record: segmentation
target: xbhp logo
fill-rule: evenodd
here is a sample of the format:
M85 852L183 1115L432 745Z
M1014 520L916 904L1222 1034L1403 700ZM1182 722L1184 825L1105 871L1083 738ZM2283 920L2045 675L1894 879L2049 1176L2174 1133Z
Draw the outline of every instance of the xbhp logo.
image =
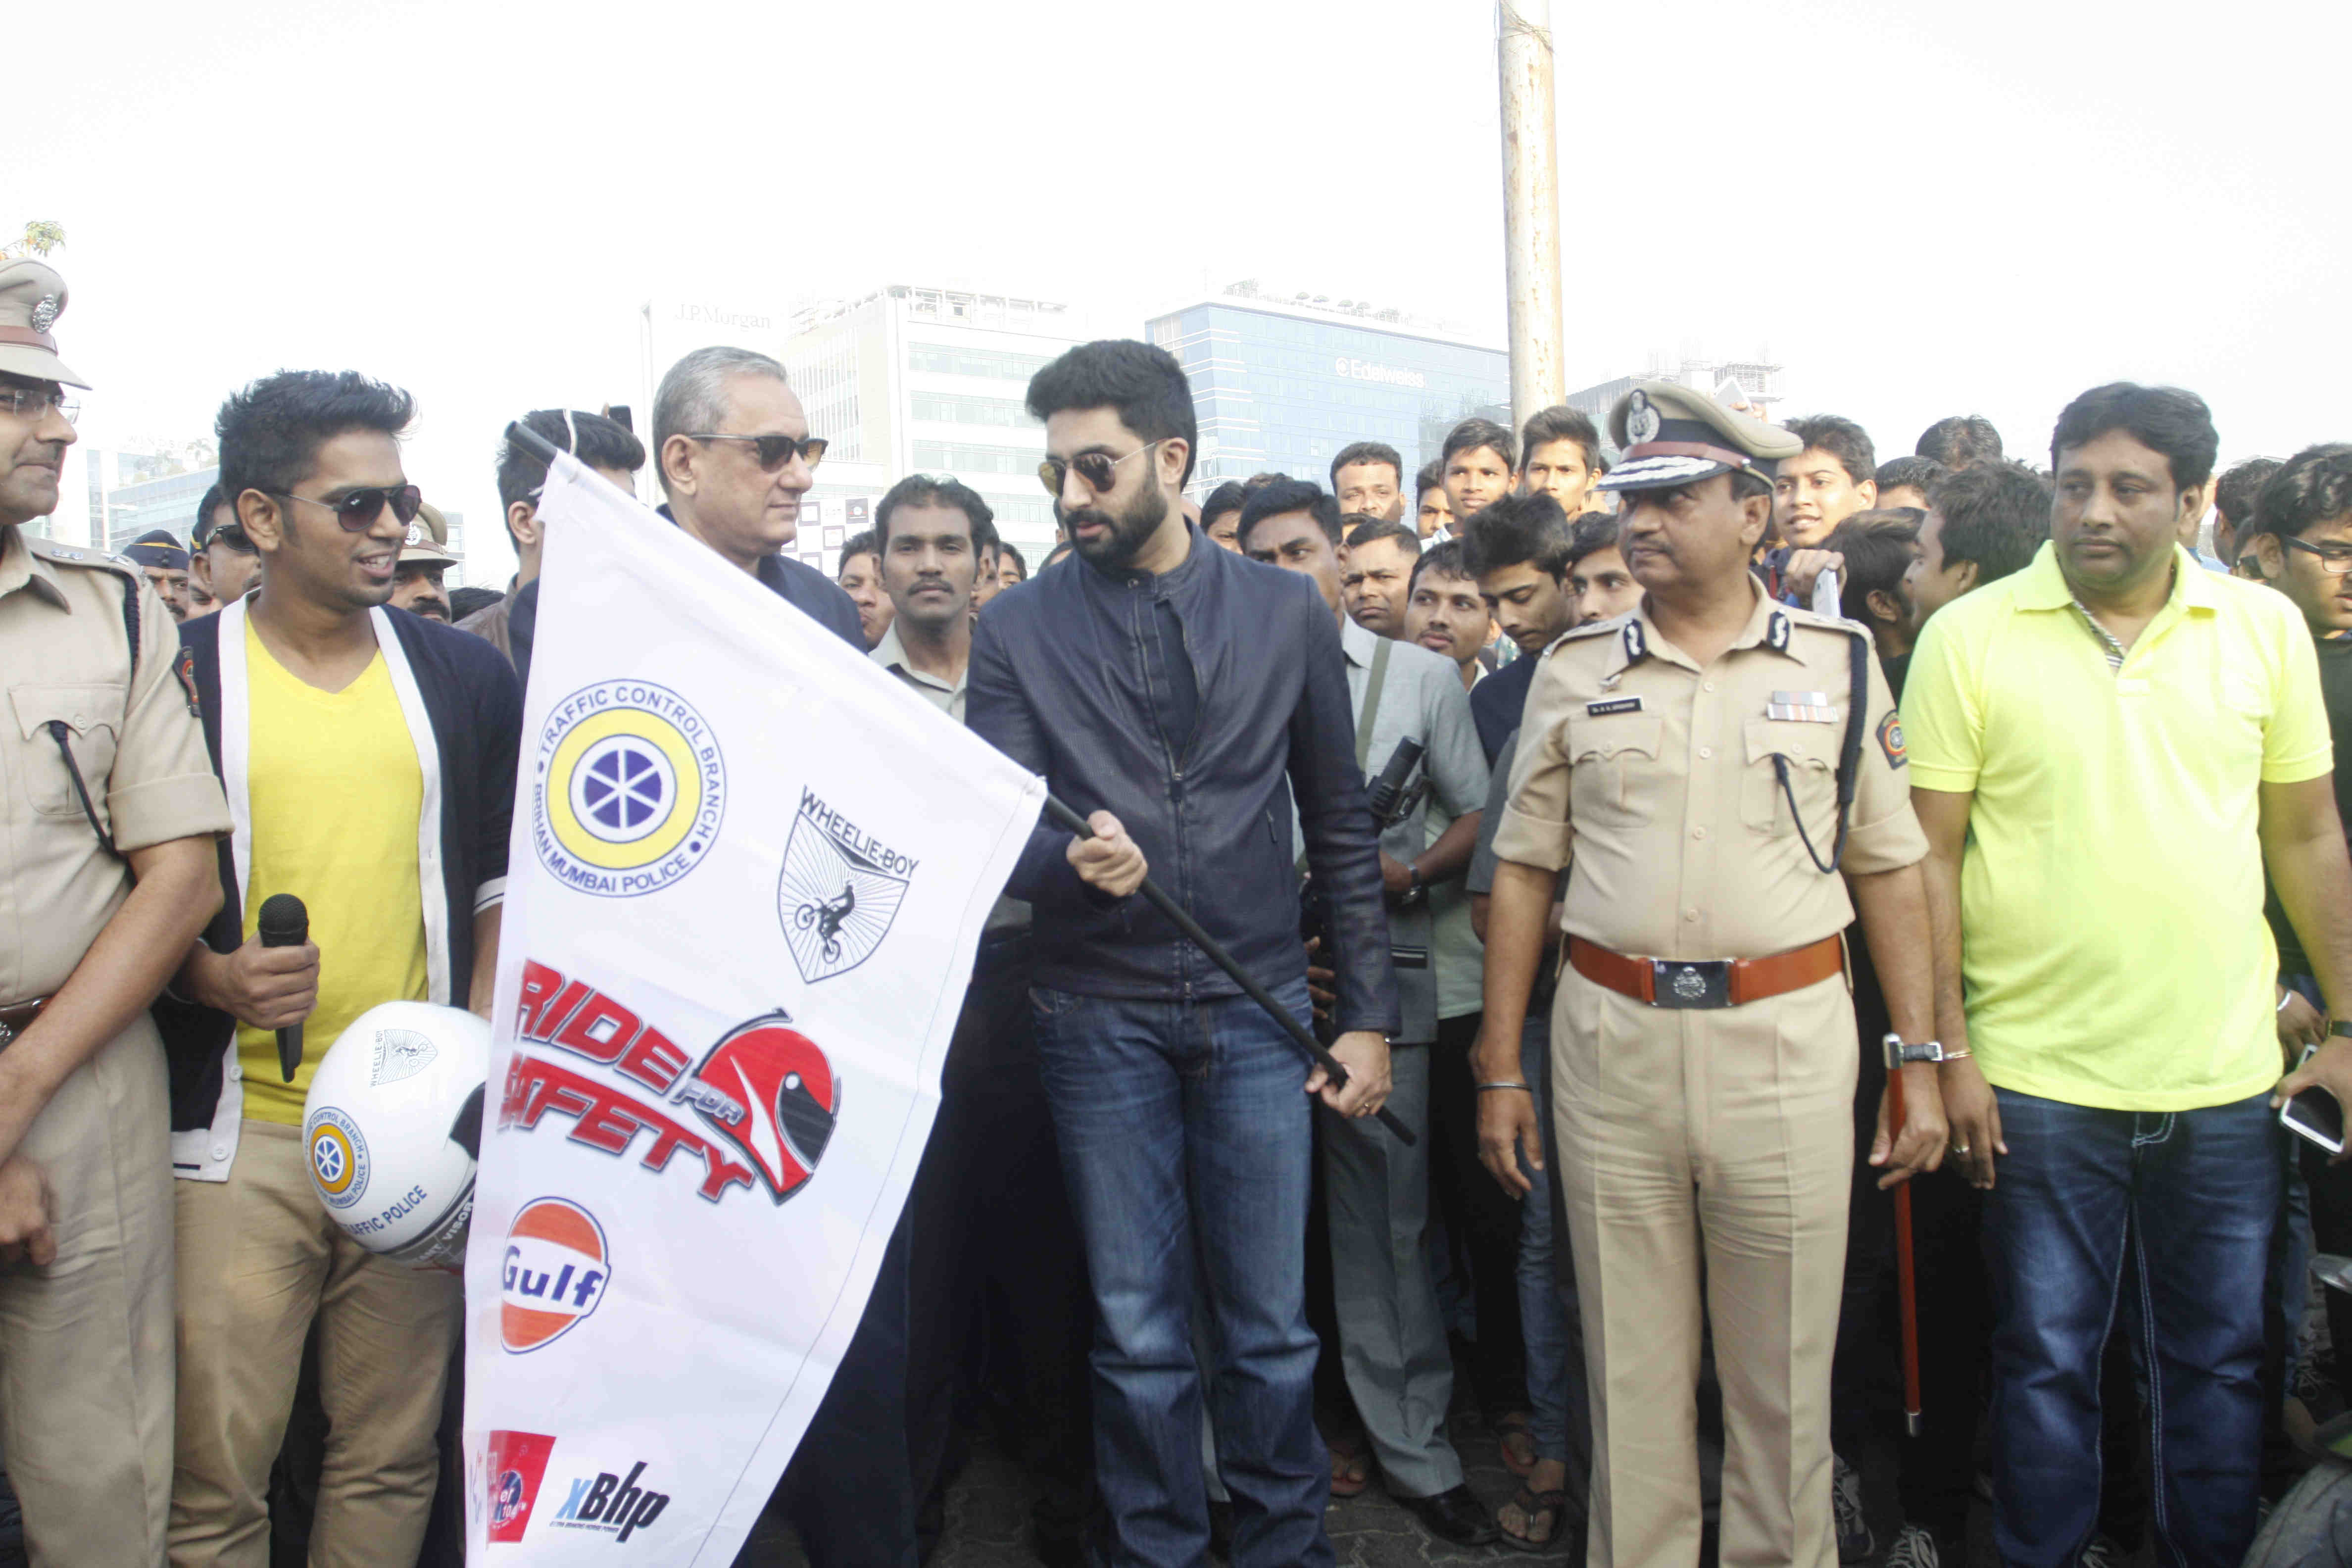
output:
M669 1503L669 1495L640 1489L636 1483L646 1466L643 1460L635 1464L625 1479L608 1472L572 1480L567 1499L552 1521L556 1528L602 1531L614 1533L618 1541L626 1542L633 1532L654 1522Z

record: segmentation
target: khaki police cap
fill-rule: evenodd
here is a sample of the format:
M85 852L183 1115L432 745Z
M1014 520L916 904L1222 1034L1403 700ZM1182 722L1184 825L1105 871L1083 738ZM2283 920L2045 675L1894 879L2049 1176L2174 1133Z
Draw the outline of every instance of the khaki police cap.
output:
M446 520L441 512L430 503L421 503L417 517L409 524L404 542L398 558L399 564L424 563L446 564L457 563L460 559L446 550L447 529Z
M53 382L87 389L89 385L59 360L51 329L66 309L69 295L62 276L42 262L29 258L0 263L0 371L34 380Z
M1800 455L1803 443L1789 431L1725 407L1704 392L1666 381L1643 381L1618 401L1611 414L1611 435L1624 454L1619 465L1601 479L1598 488L1616 492L1686 485L1726 472L1746 469L1770 481L1780 460Z

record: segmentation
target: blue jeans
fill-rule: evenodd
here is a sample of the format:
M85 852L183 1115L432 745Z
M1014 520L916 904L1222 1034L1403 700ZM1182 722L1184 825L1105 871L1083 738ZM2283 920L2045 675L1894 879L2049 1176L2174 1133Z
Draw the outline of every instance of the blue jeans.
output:
M1333 1563L1322 1517L1328 1492L1328 1457L1313 1423L1312 1381L1319 1346L1304 1313L1305 1238L1312 1168L1311 1105L1301 1089L1309 1069L1285 1032L1245 997L1181 1003L1092 997L1041 988L1032 991L1039 1057L1074 1210L1084 1239L1098 1317L1092 1357L1097 1482L1108 1517L1106 1564L1175 1568L1205 1562L1209 1532L1200 1447L1202 1395L1190 1327L1196 1267L1206 1287L1217 1360L1211 1386L1221 1474L1234 1504L1233 1568ZM1310 1014L1304 979L1279 989L1277 998L1303 1023Z
M1991 1351L1995 1544L2003 1562L2022 1568L2070 1568L2096 1525L2101 1474L2100 1362L2126 1268L2138 1303L2126 1325L2149 1373L2148 1416L2157 1472L2153 1512L2164 1562L2184 1568L2235 1568L2255 1533L2263 1419L2262 1399L2266 1269L2281 1183L2280 1130L2265 1096L2175 1114L2089 1109L1996 1089L2008 1149L1985 1209L1985 1243L1997 1316Z
M1580 1495L1588 1484L1591 1441L1580 1307L1564 1228L1555 1229L1553 1195L1558 1157L1551 1122L1549 1008L1530 1008L1522 1034L1522 1079L1534 1087L1547 1170L1536 1171L1519 1155L1520 1173L1531 1184L1521 1205L1517 1277L1532 1439L1538 1458L1569 1463L1571 1489Z

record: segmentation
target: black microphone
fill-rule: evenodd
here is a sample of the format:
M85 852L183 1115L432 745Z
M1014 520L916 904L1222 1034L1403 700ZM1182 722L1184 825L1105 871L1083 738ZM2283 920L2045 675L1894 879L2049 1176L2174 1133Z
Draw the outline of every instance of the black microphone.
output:
M308 940L308 911L301 900L291 894L280 893L270 896L261 906L257 918L257 938L264 947L302 946ZM283 1080L290 1084L303 1055L302 1026L299 1022L275 1031Z
M1384 829L1401 819L1400 802L1422 761L1424 752L1423 744L1408 738L1401 740L1388 762L1367 792L1367 801L1376 823Z

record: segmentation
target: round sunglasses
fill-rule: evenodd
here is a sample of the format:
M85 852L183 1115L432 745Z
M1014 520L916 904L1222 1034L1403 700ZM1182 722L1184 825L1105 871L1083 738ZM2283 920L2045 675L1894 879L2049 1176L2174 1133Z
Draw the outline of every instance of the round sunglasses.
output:
M1036 472L1048 493L1059 500L1068 473L1074 469L1088 489L1098 495L1113 488L1118 467L1151 450L1168 438L1160 438L1116 459L1099 451L1082 452L1068 460L1049 457L1041 462Z

